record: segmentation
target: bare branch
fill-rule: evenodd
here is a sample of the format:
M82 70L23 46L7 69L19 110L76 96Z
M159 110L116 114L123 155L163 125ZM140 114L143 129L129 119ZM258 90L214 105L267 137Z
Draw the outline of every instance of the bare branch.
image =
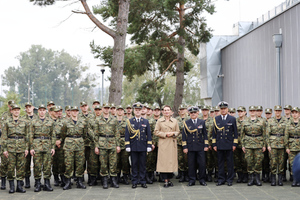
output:
M165 71L164 69L164 71L161 75L161 76L156 79L155 82L156 83L164 74L172 65L174 62L178 61L178 59L174 59L169 65Z
M86 12L80 11L76 11L72 10L73 13L80 14L88 14Z
M70 18L74 13L71 13L68 17L55 26L53 27L55 28L59 26Z

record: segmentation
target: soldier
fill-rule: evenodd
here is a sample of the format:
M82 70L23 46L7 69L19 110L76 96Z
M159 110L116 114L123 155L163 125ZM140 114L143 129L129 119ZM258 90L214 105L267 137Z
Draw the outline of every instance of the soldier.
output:
M151 134L150 125L147 119L141 117L141 111L143 106L140 102L133 104L134 111L135 117L127 120L125 132L125 140L126 152L130 152L131 156L132 170L132 188L136 188L139 180L143 188L147 188L146 181L145 176L146 178L146 164L147 152L150 152L152 149L152 139Z
M146 113L147 116L148 121L152 116L152 113L153 111L150 105L149 105L145 108L147 108L147 115Z
M127 117L128 119L132 118L132 109L131 105L127 105L126 109Z
M102 180L103 188L106 189L108 188L108 174L111 178L111 185L115 188L119 188L117 181L117 153L121 152L120 145L120 136L117 129L118 122L116 118L109 114L110 105L107 103L105 103L102 108L103 112L101 116L96 119L95 140L94 138L95 146L95 154L99 155L100 165L100 175L102 176Z
M214 109L213 106L210 110L209 114L211 118L215 117Z
M241 132L242 128L242 124L245 119L246 121L246 115L245 117L246 112L246 108L243 106L239 106L237 110L238 112L238 116L239 116L236 120L238 135L238 142L237 147L234 153L235 171L237 172L238 176L237 183L242 183L240 182L247 183L248 181L248 176L247 167L247 163L245 158L245 154L242 149Z
M69 105L65 107L65 111L66 115L65 117L66 119L71 118L71 106Z
M289 170L287 167L288 161L288 155L285 151L284 156L284 173L282 179L285 183L287 181L286 177L286 173L287 169L290 171L290 181L293 181L293 176L291 176L291 167L289 164ZM284 116L287 120L288 122L291 118L291 114L292 106L290 105L285 105L284 108L284 115L286 116Z
M269 152L267 151L264 152L264 157L262 167L262 179L264 183L265 181L265 183L270 181L270 165ZM267 126L268 121L272 116L272 109L270 108L266 108L265 111L265 117L266 117L264 121L265 121L265 122ZM267 146L266 147L267 149Z
M77 179L77 188L87 189L82 182L83 180L85 159L81 159L84 157L84 140L87 136L87 132L93 136L92 130L88 130L89 126L84 119L78 116L79 110L77 106L73 106L71 109L71 118L67 120L63 121L63 125L61 129L61 136L60 143L58 142L55 144L60 145L64 142L64 146L63 147L64 151L65 165L66 169L65 170L65 176L66 180L65 185L63 188L65 190L71 189L71 177L74 171L74 165L75 167L75 171Z
M290 121L288 123L285 130L285 145L286 151L289 157L289 164L293 169L293 164L295 157L300 151L300 134L299 115L299 108L297 107L295 107L291 109L292 117ZM292 178L293 181L291 186L293 187L300 186L300 182L298 182L294 179ZM291 170L291 175L293 178L293 170Z
M249 183L248 181L248 186L252 186L254 184L261 187L262 183L260 181L260 173L262 169L263 152L266 150L265 145L265 134L266 126L264 120L259 120L256 114L256 106L250 106L249 111L250 117L245 119L242 123L241 133L242 149L245 154L245 156L247 163L247 167L250 178Z
M6 188L6 178L7 174L8 160L4 155L3 152L3 146L0 151L1 157L0 173L1 181L1 190L5 190ZM11 105L12 105L16 103L12 100L9 100L8 102L8 106L9 110L6 112L5 112L2 114L0 124L3 130L3 124L7 119L12 118L12 109ZM0 138L0 146L2 142L1 143L2 138L1 140Z
M48 114L50 119L52 119L55 123L57 119L57 116L55 110L57 109L56 106L52 106L52 108L51 106L49 110L49 114ZM46 112L46 116L47 118L47 114Z
M115 117L116 117L116 107L114 103L111 103L110 110L110 114Z
M47 108L48 112L46 113L46 117L50 117L50 108L56 105L55 104L53 101L49 101L48 103L47 101Z
M236 124L236 119L228 114L228 103L223 101L218 104L221 109L221 115L214 118L214 124L212 142L214 150L217 151L218 157L218 181L217 186L225 184L225 177L224 162L226 158L228 173L227 178L227 182L228 186L232 186L232 182L234 177L234 167L233 152L235 151L238 141L238 136Z
M234 108L229 108L229 115L230 115L234 117L235 117L236 113L236 109Z
M20 118L20 107L15 104L12 105L12 118L8 118L3 124L3 130L1 138L2 142L3 154L8 160L8 165L7 174L9 182L10 188L9 193L15 193L14 183L15 175L15 169L16 173L17 185L16 192L24 193L27 191L22 188L21 182L24 178L25 174L25 169L26 157L28 153L29 146L28 137L28 131L29 127L27 121L24 119Z
M205 177L206 166L205 165L205 153L208 149L208 141L206 129L205 125L205 121L198 118L199 112L199 108L195 106L191 106L188 110L190 114L190 118L183 123L184 127L182 131L182 140L183 152L188 155L188 169L189 181L188 186L192 186L195 185L196 177L196 173L197 169L194 167L198 164L199 178L200 185L206 186Z
M98 106L97 109L98 111L103 111L102 110L102 109L100 105L100 102L98 100L94 100L92 106L94 110L94 115L96 115L95 112L95 107ZM101 116L101 112L100 113ZM100 107L100 110L99 109Z
M33 120L38 119L38 117L33 111L34 107L31 102L26 102L25 105L26 115L23 117L29 122L27 123L31 123ZM30 184L31 168L31 154L29 153L26 158L25 175L25 188L30 188ZM29 145L30 147L30 144Z
M33 158L34 167L35 189L34 191L37 192L41 191L41 182L40 182L42 174L41 171L43 171L44 182L44 186L43 190L46 191L53 191L53 190L50 184L51 172L51 167L52 157L55 153L55 145L56 137L53 131L54 121L49 118L45 118L46 112L46 107L42 104L38 108L39 119L34 119L30 126L29 133L30 149L30 153Z
M177 145L178 163L178 168L179 182L185 182L183 181L189 182L188 167L188 160L187 153L186 155L183 151L182 138L182 136L180 133L177 138ZM184 122L189 119L189 117L187 113L187 109L186 105L183 105L183 104L179 106L178 110L179 116L175 119L177 119L180 131L182 134L182 132L184 128Z
M214 115L215 117L221 115L220 111L220 107L219 106L215 106L214 109Z
M126 123L126 119L123 115L124 109L120 104L118 107L117 105L117 110L116 115L117 113L118 126L117 130L118 129L120 136L120 146L121 150L119 154L118 152L118 163L117 167L118 175L117 173L118 179L119 180L120 180L120 176L122 171L123 177L123 183L127 185L129 185L128 178L129 180L130 168L129 159L130 153L125 150L125 135Z
M276 186L276 180L277 166L278 168L278 184L279 186L283 186L282 179L282 177L284 173L284 154L285 150L284 141L284 135L287 122L286 118L281 117L282 109L283 108L279 105L278 105L274 107L275 115L275 117L270 119L268 122L267 126L266 135L266 140L268 148L269 153L270 152L271 174L271 186Z
M147 115L146 117L147 111L146 107L142 107L141 112L141 117L146 119Z
M262 117L263 111L263 107L259 105L260 106L256 106L256 114L257 118L262 119L264 119Z

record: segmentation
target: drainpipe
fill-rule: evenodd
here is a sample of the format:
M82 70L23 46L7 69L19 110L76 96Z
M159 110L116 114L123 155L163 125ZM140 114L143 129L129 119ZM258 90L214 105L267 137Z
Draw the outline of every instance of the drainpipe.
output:
M276 61L277 75L278 91L278 105L281 105L281 74L280 57L280 48L282 47L282 43L283 37L282 39L281 28L280 30L280 34L274 34L273 37L273 41L275 45L276 51Z

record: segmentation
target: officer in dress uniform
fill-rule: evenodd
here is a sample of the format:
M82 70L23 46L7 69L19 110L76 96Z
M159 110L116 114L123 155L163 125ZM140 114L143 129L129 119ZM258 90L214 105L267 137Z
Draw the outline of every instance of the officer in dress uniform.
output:
M131 178L132 182L132 188L137 188L138 179L143 188L147 188L145 176L146 176L146 166L147 152L150 152L152 149L152 140L150 127L149 123L147 119L141 117L141 110L143 106L140 102L133 104L134 111L135 117L128 119L125 132L125 143L126 151L131 153L132 174Z
M223 185L227 181L228 186L232 186L232 182L234 177L234 167L233 152L236 148L238 141L238 136L236 122L236 118L229 115L228 112L228 103L223 101L218 104L221 110L221 115L215 117L214 120L213 137L212 141L214 150L217 151L218 157L218 169L219 167L218 176L218 181L217 186ZM226 181L225 179L224 162L226 158L228 173Z
M188 154L188 171L189 181L188 186L192 186L195 185L196 177L196 170L198 170L194 167L198 164L199 178L200 185L206 186L205 177L206 166L205 163L205 153L208 149L208 139L204 120L197 118L199 114L199 107L193 106L188 109L191 118L184 122L184 127L182 133L182 144L184 153Z

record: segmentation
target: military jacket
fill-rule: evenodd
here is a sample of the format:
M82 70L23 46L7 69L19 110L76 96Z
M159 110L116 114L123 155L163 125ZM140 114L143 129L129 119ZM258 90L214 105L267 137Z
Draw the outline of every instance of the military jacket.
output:
M26 150L29 150L28 134L29 132L29 124L25 119L19 118L17 122L12 119L14 118L9 118L3 123L2 136L1 136L3 152L7 151L9 152L18 153L22 153Z
M237 146L238 140L238 136L236 122L236 118L231 116L227 114L226 120L222 120L222 119L221 115L215 117L214 120L214 124L212 137L212 141L213 147L217 146L217 150L232 150L233 146Z
M1 125L0 123L2 129L3 125L3 124L7 119L12 118L12 113L9 111L7 111L3 113L1 117Z
M138 124L135 117L134 117L130 119L127 119L126 125L125 136L125 144L126 148L131 148L131 151L135 151L139 152L143 151L147 151L147 147L152 147L152 137L151 132L150 125L148 120L141 117L140 120L141 120Z
M241 135L242 125L243 121L247 119L246 115L244 118L244 120L240 120L242 119L240 117L236 118L237 129L238 133L238 141L237 148L242 148L242 139Z
M278 148L280 149L285 147L284 140L285 129L287 124L287 123L286 119L282 117L280 121L278 123L278 120L275 117L271 118L270 118L267 125L266 134L266 144L272 148Z
M152 136L152 143L153 145L158 146L158 140L159 138L155 135L154 134L155 127L156 123L156 121L153 117L148 120L150 125L150 128Z
M209 115L208 118L205 120L203 118L203 114L200 118L199 116L199 119L203 119L205 121L206 133L207 131L208 142L209 146L212 146L212 134L213 124L213 120Z
M291 120L287 125L285 131L285 145L286 149L290 149L290 151L300 151L300 126L299 121L297 125Z
M33 113L33 117L31 118L26 114L23 116L21 117L27 120L29 122L33 121L34 120L39 118L37 114Z
M92 113L88 113L88 115L84 115L83 113L80 113L78 116L84 119L85 121L86 119L86 123L90 123L88 122L95 119L95 115ZM93 141L91 137L86 137L84 141L85 144L83 145L88 146L92 146L90 145L94 142ZM90 135L89 133L88 135Z
M182 139L182 143L183 149L188 149L188 151L203 151L204 149L204 147L208 147L208 142L207 131L204 120L198 118L196 123L194 124L192 120L193 119L189 119L184 122L183 122Z
M97 117L95 123L95 136L94 140L96 147L97 147L101 149L114 149L118 146L120 146L120 137L117 127L118 129L118 122L115 116L109 115L110 116L106 120L102 114L101 116Z
M120 144L119 144L121 149L125 149L125 138L126 122L126 118L123 117L121 121L119 122L118 120L118 124L117 129L119 133L120 137Z
M260 119L256 118L253 122L250 117L244 120L241 127L241 139L242 147L254 149L259 148L266 146L265 140L266 130L266 125L264 121Z
M90 133L92 138L93 136L93 132L89 126L83 118L78 117L76 123L74 122L72 118L63 121L63 125L61 129L61 141L64 141L64 144L63 149L66 151L80 151L84 150L84 138L86 138L88 133ZM87 130L90 129L89 131Z
M45 118L43 122L40 118L32 121L29 131L30 150L33 149L38 152L48 152L52 149L55 149L55 144L56 138L55 133L53 130L54 125L54 121L49 118Z
M180 131L181 132L183 131L184 127L184 122L189 119L189 115L188 117L187 113L183 119L181 116L176 117L176 121L177 120ZM177 137L177 145L182 146L182 134L179 134Z

